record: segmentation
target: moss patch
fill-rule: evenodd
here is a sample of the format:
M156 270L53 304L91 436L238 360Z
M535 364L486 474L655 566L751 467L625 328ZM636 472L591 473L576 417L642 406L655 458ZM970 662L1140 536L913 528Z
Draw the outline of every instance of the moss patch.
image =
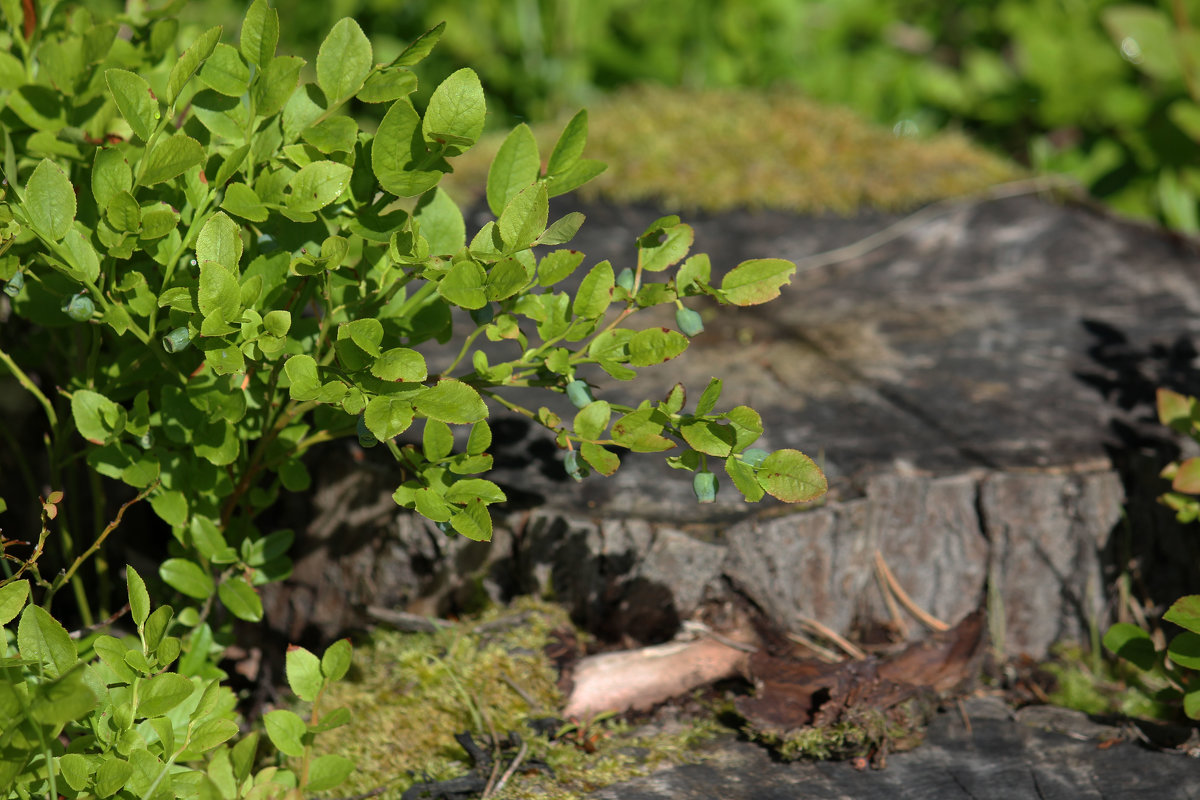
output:
M715 721L703 720L681 727L678 732L649 735L622 721L598 722L582 733L551 741L548 735L535 733L529 721L556 716L563 700L555 687L556 671L542 652L554 629L570 625L564 611L554 605L523 600L432 634L403 634L381 631L355 648L354 667L346 679L328 690L323 707L347 706L353 719L350 725L316 737L320 752L347 755L359 765L357 773L334 793L341 798L388 785L381 798L397 798L417 780L444 780L464 774L471 766L452 734L468 730L486 750L488 723L501 738L515 730L529 746L526 762L541 760L554 770L554 777L539 772L515 774L497 798L573 798L605 785L644 774L663 764L698 760L695 746L721 730ZM579 746L585 738L593 743L596 752L587 752Z
M671 209L717 211L735 208L767 208L809 213L851 213L863 208L903 210L936 200L970 193L1021 176L1018 167L978 148L961 135L947 133L927 138L908 138L866 122L849 110L820 105L790 92L683 91L650 86L619 91L590 108L587 156L606 162L609 170L580 191L585 198L627 203L653 200ZM456 162L457 175L444 183L460 200L479 198L489 164L503 137L491 137ZM547 158L562 127L562 122L534 128L543 159Z

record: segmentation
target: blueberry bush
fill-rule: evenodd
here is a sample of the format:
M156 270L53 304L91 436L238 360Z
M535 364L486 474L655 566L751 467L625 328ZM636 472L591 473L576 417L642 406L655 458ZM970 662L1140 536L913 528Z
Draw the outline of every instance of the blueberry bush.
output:
M546 159L524 124L510 132L486 176L489 222L469 233L463 213L437 184L484 130L487 111L479 77L469 68L455 70L434 88L421 112L409 99L419 85L414 69L443 35L439 24L382 63L358 22L342 18L322 40L310 83L301 58L277 54L280 15L263 0L250 4L234 44L218 26L181 35L177 2L105 16L78 5L1 0L0 91L5 191L0 206L0 391L25 395L43 452L25 447L30 431L9 431L7 461L23 479L0 482L0 509L36 508L41 530L7 531L0 541L0 623L5 626L0 676L0 734L0 793L22 797L301 797L336 786L353 766L338 756L311 757L312 737L345 721L345 714L320 708L324 688L349 668L350 646L337 642L320 657L299 647L287 652L287 684L313 708L308 719L282 708L263 718L274 755L257 755L256 733L236 743L235 704L219 663L237 620L257 622L265 613L256 587L288 577L293 533L262 522L282 491L305 491L312 483L303 458L314 447L342 436L389 450L403 474L393 499L451 534L487 541L504 491L490 480L490 408L524 415L552 432L571 476L613 475L626 453L666 453L671 466L690 472L700 502L715 498L719 470L747 500L813 501L825 491L825 476L802 452L753 448L763 431L760 415L746 405L720 410L721 381L714 378L690 406L684 386L628 407L594 397L589 374L632 381L640 371L680 356L704 327L690 297L748 307L777 297L796 267L781 259L755 259L715 273L706 255L690 253L694 231L676 217L662 217L631 243L631 266L619 269L564 247L584 221L578 212L550 220L548 202L597 176L604 166L585 157L587 114L573 116ZM123 516L134 505L149 508L167 538L167 553L147 582L133 566L109 567ZM507 393L532 387L566 396L578 408L572 418L514 402ZM677 328L631 326L638 311L663 304L675 308ZM454 341L458 355L432 370L423 349ZM363 109L382 111L377 125L360 126ZM169 595L174 605L151 606L151 590ZM121 500L109 522L106 496ZM124 593L108 585L123 570Z

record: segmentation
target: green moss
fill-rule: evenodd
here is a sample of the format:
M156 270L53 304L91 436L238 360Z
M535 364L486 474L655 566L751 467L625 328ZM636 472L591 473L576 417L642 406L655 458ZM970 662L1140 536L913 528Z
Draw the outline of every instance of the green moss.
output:
M335 791L337 796L353 795L386 784L388 789L380 798L396 798L416 780L441 780L464 774L471 766L452 735L468 730L482 743L489 725L501 736L516 730L530 747L525 761L540 760L552 766L554 778L541 773L516 774L497 798L572 798L605 785L649 772L660 764L696 760L695 745L720 729L714 721L700 720L673 734L644 735L627 722L596 723L586 734L597 733L594 753L587 753L566 737L553 742L529 728L529 720L557 716L562 699L555 685L557 674L543 652L553 630L570 624L561 607L524 599L505 609L492 611L433 634L404 634L380 631L355 648L354 666L347 679L329 688L323 707L347 706L352 716L352 724L317 737L319 752L347 755L359 766L354 777Z
M851 213L859 209L904 210L932 201L970 193L1020 176L1019 168L971 144L964 136L949 133L927 138L908 138L866 122L847 109L823 106L790 92L683 91L650 86L619 91L590 109L587 157L607 162L609 170L582 190L583 196L619 202L655 201L670 209L718 211L734 208L768 208L810 213ZM460 174L447 185L461 199L479 195L490 161L502 138L487 139L455 164ZM562 122L534 129L544 159L549 156Z
M807 727L789 731L748 731L751 737L774 748L782 759L791 760L803 758L821 760L840 759L884 753L905 751L917 746L923 740L925 729L935 707L930 698L918 696L885 710L872 708L846 709L834 723L823 726Z

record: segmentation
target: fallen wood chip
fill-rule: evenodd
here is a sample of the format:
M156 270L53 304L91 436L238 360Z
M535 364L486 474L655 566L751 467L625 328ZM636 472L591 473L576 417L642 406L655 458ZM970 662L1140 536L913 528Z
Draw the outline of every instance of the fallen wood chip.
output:
M584 719L605 711L648 710L669 699L687 693L694 688L743 673L750 655L741 648L745 644L733 637L732 645L712 638L705 638L689 642L674 642L633 650L589 656L579 661L573 675L574 685L563 713L566 718Z

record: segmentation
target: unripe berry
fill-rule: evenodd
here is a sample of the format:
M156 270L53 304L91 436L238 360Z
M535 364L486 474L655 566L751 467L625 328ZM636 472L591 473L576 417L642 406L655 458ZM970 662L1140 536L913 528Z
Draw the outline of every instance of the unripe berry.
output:
M700 314L694 310L681 306L677 310L675 315L677 326L682 333L689 337L695 336L703 332L704 328L703 322Z

